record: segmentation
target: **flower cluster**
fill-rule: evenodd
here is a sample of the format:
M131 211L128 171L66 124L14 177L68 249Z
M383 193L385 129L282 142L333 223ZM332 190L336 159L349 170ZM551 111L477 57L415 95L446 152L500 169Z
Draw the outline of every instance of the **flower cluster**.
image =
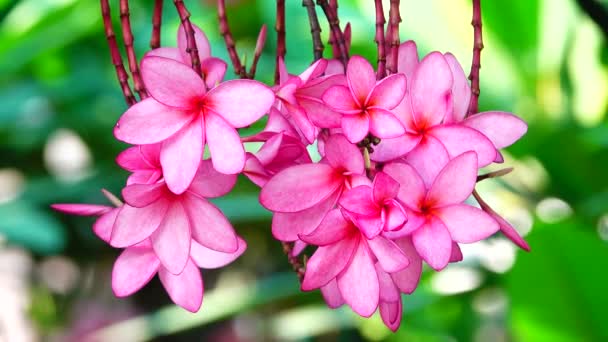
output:
M188 310L197 312L202 302L203 284L199 268L216 268L228 264L242 254L247 246L221 212L208 199L230 193L240 172L261 188L260 203L273 213L272 234L279 241L296 244L295 256L308 245L316 248L306 265L301 290L320 289L328 305L333 308L346 304L366 318L378 310L387 327L396 330L401 322L401 293L411 294L417 287L424 262L437 271L463 258L458 245L482 240L501 230L523 248L528 247L507 222L489 209L480 209L465 202L474 191L479 168L503 160L499 150L514 143L526 132L526 124L511 113L489 112L467 115L471 90L460 64L451 54L432 53L419 60L416 45L410 41L399 46L397 72L378 80L371 64L359 56L352 56L344 69L338 61L320 59L299 75L290 75L279 57L279 82L272 88L253 80L223 81L227 63L210 55L209 43L202 31L194 26L202 76L191 68L184 27L179 27L178 48L158 48L147 53L141 61L141 77L150 96L128 109L116 124L115 138L134 145L119 155L116 163L132 173L122 193L125 204L113 198L118 207L71 204L54 205L55 209L74 214L99 216L93 231L111 246L124 249L113 268L112 286L116 296L127 296L142 288L156 273L173 301ZM236 130L253 124L267 114L266 128L254 136L241 138ZM242 144L252 142L263 143L256 153L246 153ZM316 163L308 152L314 143L322 159ZM202 159L206 145L211 158Z

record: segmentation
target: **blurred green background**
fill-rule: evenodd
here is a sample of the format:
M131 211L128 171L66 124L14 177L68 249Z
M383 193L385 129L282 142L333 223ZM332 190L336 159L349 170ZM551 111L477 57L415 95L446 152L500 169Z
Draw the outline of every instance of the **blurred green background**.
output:
M529 122L529 133L506 152L506 166L515 166L515 172L501 179L482 182L480 193L525 236L533 251L529 254L516 249L501 236L462 248L466 259L438 274L426 269L416 294L403 297L405 314L401 328L395 335L383 326L378 316L365 321L346 309L326 309L318 292L302 293L278 242L271 240L269 214L258 205L256 187L242 178L233 193L217 201L250 246L237 262L219 271L204 271L205 293L202 310L193 315L171 304L157 279L129 299L115 299L110 288L111 265L118 252L95 239L90 228L93 220L57 214L48 208L54 202L107 203L98 190L103 187L118 193L128 175L115 165L114 158L126 146L112 139L112 127L126 107L111 64L97 1L73 0L0 0L0 341L83 340L84 335L119 341L158 340L258 341L279 340L328 341L607 341L608 337L608 125L606 116L608 81L606 36L574 0L483 1L484 43L482 56L480 108L512 111ZM467 0L401 1L401 39L415 39L422 53L436 50L454 52L468 73L472 50L471 5ZM274 74L274 1L229 1L228 14L239 52L250 61L259 26L269 25L269 39L258 69L258 79L270 84ZM313 58L306 12L299 0L288 0L287 5L287 62L291 73L300 73ZM340 20L353 24L353 52L375 61L373 1L340 0ZM207 32L215 56L228 58L218 28L214 1L186 1L195 22ZM151 30L152 1L131 1L132 24L138 56L147 52ZM163 45L174 46L178 22L172 2L166 0L162 36ZM111 1L119 43L118 1ZM321 20L325 42L328 28Z

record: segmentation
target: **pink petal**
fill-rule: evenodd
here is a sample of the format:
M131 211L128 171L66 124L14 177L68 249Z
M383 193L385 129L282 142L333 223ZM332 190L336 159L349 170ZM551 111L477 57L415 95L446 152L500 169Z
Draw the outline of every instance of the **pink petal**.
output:
M424 57L414 72L411 83L411 94L414 119L418 127L424 127L428 128L440 123L451 108L451 92L453 81L451 70L443 55L438 52L433 52Z
M162 284L173 302L185 309L191 312L197 312L200 308L202 301L204 288L203 285L203 280L200 271L195 265L192 260L188 260L186 266L181 274L177 275L172 274L165 269L161 267L159 271L159 277Z
M426 189L423 180L413 168L409 165L401 163L391 163L384 166L383 171L399 183L399 191L397 196L400 201L411 208L417 208L424 199L426 195Z
M167 58L151 56L141 60L141 73L148 93L157 101L167 106L176 107L184 109L195 109L197 100L201 98L205 95L205 84L198 74L188 66L182 63Z
M334 193L329 195L328 197L317 204L307 209L297 212L292 212L286 213L278 212L274 213L272 221L272 233L275 238L281 241L296 241L302 235L308 234L315 230L319 226L330 210L334 208L342 191L334 191Z
M304 84L310 80L318 77L323 74L327 66L327 60L324 59L320 59L314 63L298 76L301 80L303 84Z
M426 187L430 187L437 175L448 162L449 158L448 153L442 143L438 140L430 135L426 135L416 147L405 156L405 161L413 167L423 180Z
M377 137L382 138L393 138L398 137L406 133L405 129L397 118L392 112L379 108L374 107L367 110L370 119L369 128L370 133Z
M342 62L336 59L330 59L332 60L328 60L328 65L325 72L326 75L343 75L345 72L344 66L343 66Z
M342 115L334 111L322 102L309 99L299 99L299 103L301 107L305 110L310 120L315 126L323 128L339 128L340 126Z
M228 175L220 173L214 169L211 160L207 159L202 161L200 164L192 182L188 190L202 197L211 198L220 197L230 192L236 183L237 175L233 174Z
M325 91L322 98L324 103L334 110L345 113L353 114L360 111L360 107L356 102L348 87L340 85L338 85L330 88Z
M380 172L375 175L373 182L373 200L375 203L382 204L389 200L395 199L399 193L399 189L400 187L399 182L386 173L384 172Z
M369 115L364 114L356 115L349 115L342 118L341 126L344 134L350 142L354 144L359 142L365 138L369 132L370 128Z
M397 68L400 73L404 73L409 80L412 76L419 63L419 60L416 43L412 40L408 40L399 46L398 59L398 66Z
M380 234L385 224L385 219L381 211L378 215L370 216L366 216L355 214L350 213L347 211L343 213L352 220L355 225L363 235L364 235L366 239L372 239Z
M312 232L308 234L300 234L299 236L301 240L309 244L320 246L325 246L333 244L348 237L354 230L351 223L344 218L340 210L334 209L328 213L317 228Z
M69 214L83 216L99 216L111 211L114 207L102 205L84 204L52 204L51 207L55 210Z
M126 297L138 291L152 279L158 270L160 263L158 259L149 248L141 247L131 247L124 250L116 260L112 270L112 290L117 297Z
M211 50L209 42L206 36L202 30L196 25L192 24L196 46L198 53L200 61L207 59L211 54ZM177 42L182 61L189 66L191 65L191 60L189 52L187 52L188 45L186 32L183 26L184 25L180 25L178 32Z
M204 80L207 87L209 89L213 88L219 84L223 79L225 75L227 68L227 64L222 60L218 58L213 57L209 57L202 61L201 65L201 69L204 76Z
M103 241L108 243L111 239L112 231L117 216L121 208L114 208L97 219L93 225L93 232Z
M122 195L126 203L134 207L141 208L145 207L157 201L160 197L164 195L165 193L166 186L164 182L153 184L138 184L130 185L122 189Z
M155 253L158 257L163 267L173 274L180 274L183 270L189 258L190 253L191 233L188 217L183 207L179 202L175 202L169 208L165 216L163 221L155 232L151 236L152 245Z
M333 134L326 141L324 150L328 163L335 169L348 171L354 174L362 174L364 171L364 161L358 148L347 140L344 135L338 134Z
M133 173L128 177L126 185L141 184L152 184L157 182L162 176L162 170L156 171L137 171Z
M459 243L473 243L484 239L496 233L499 229L498 223L490 216L480 209L464 204L458 204L441 208L436 211L436 215L441 219L448 230L453 240Z
M398 289L395 285L391 277L382 267L379 262L375 262L375 269L378 276L379 283L380 287L380 298L379 296L381 302L393 302L400 301L401 297Z
M461 122L465 117L468 111L471 95L471 89L467 78L462 67L455 57L450 53L446 53L444 56L451 70L453 78L452 94L453 102L453 112L451 116L447 115L445 123L456 122Z
M290 76L285 65L283 57L279 57L278 61L279 77L279 84L281 84L281 85L287 82Z
M201 117L194 120L172 137L163 142L160 157L164 177L168 187L174 194L180 194L187 190L193 179L201 162L205 137L202 126Z
M365 104L367 98L370 93L376 84L376 79L374 70L370 63L367 60L360 56L352 56L348 62L346 74L349 87L353 97L357 100L360 105Z
M210 110L218 114L228 122L232 127L239 128L248 126L255 122L268 112L275 100L275 96L272 90L262 83L252 80L230 80L222 83L210 91L205 98L204 105L206 110Z
M324 164L304 164L291 167L282 171L273 177L262 189L260 195L260 203L269 210L280 212L297 212L311 207L330 196L342 184L342 180L335 175L331 166Z
M451 254L452 240L450 235L446 227L439 219L432 218L427 223L415 231L412 235L412 241L417 251L423 260L430 266L437 271L442 270L449 262Z
M192 233L192 238L197 242L206 247L219 252L230 253L235 253L239 248L237 236L231 224L221 211L214 205L202 198L187 192L182 201L185 209L188 216Z
M111 246L118 248L125 248L137 244L150 236L160 225L163 220L168 208L168 201L161 200L143 208L136 208L125 204L121 208L118 214L112 230L112 235L110 241Z
M379 215L380 211L380 207L376 206L373 200L372 193L372 188L364 185L365 186L358 186L344 192L340 198L339 202L340 206L350 212L357 214L368 216L372 216Z
M405 236L409 236L413 232L419 228L426 223L427 219L425 215L415 210L406 209L407 216L407 220L405 224L398 229L391 231L384 231L383 236L394 240Z
M401 300L394 302L379 302L379 309L381 317L384 323L391 331L396 332L400 326L402 317L402 304Z
M376 84L369 95L367 102L367 106L375 106L387 110L391 110L400 104L405 95L407 88L407 83L405 75L401 74L394 74L385 78Z
M463 260L463 255L461 250L459 246L456 242L453 242L452 245L452 250L450 258L450 263L458 262Z
M209 113L206 117L205 124L205 132L207 136L207 141L211 155L213 166L218 172L226 174L235 174L239 173L243 170L245 162L245 152L239 136L236 130L226 122L223 118L218 115Z
M290 103L284 103L284 111L291 120L295 123L295 127L300 131L303 138L307 143L311 144L314 142L317 132L315 127L310 120L307 115L303 108L289 104Z
M268 121L264 131L269 132L275 132L279 133L284 132L288 135L294 137L298 137L298 133L296 132L294 128L276 108L272 107L270 110L268 117Z
M178 48L168 47L161 47L149 51L145 53L144 58L153 56L160 57L168 58L179 62L183 62L181 55L181 54Z
M247 247L246 241L237 236L238 242L238 248L235 252L229 253L219 252L201 245L194 241L192 243L190 252L192 259L198 267L206 269L216 269L227 265L231 263L244 253Z
M400 291L409 294L413 293L417 287L422 273L422 260L420 256L413 245L411 237L405 237L397 240L395 242L401 249L409 260L409 266L402 270L391 274L393 280Z
M478 160L478 167L483 167L492 163L496 157L496 149L490 140L476 130L467 127L463 125L455 124L451 125L434 126L428 133L438 139L443 144L451 159L467 151L473 151L477 154Z
M121 117L114 129L114 136L119 140L133 144L151 144L160 142L170 137L192 120L192 113L178 108L168 107L151 98L147 98L129 108Z
M376 311L379 300L379 283L372 257L365 243L360 242L352 257L352 259L342 274L337 278L338 286L345 302L358 314L364 317L369 317Z
M344 304L344 300L341 295L336 280L332 279L329 283L321 287L321 292L324 299L328 306L333 309L340 307Z
M306 272L301 287L303 291L309 291L323 286L327 284L341 273L351 260L351 257L357 248L358 244L358 239L354 237L341 240L337 243L326 246L319 247L308 261L306 267Z
M438 175L429 190L426 201L433 204L436 209L443 206L462 203L470 196L476 183L477 175L477 158L475 152L466 152L451 160Z
M304 249L309 245L304 242L300 240L296 240L294 243L293 248L291 254L291 256L299 256L304 250Z
M264 186L268 181L271 177L271 174L267 172L267 171L260 161L251 153L246 153L246 159L245 166L242 172L249 180L260 188Z
M409 266L409 261L406 256L395 243L382 236L378 236L373 239L367 241L369 247L377 259L380 265L384 271L391 273L397 272Z
M514 227L507 222L507 221L497 214L493 214L492 216L498 223L500 227L501 232L509 239L519 247L524 250L528 252L531 250L528 244L521 236Z
M511 145L524 135L527 131L527 124L522 120L513 114L505 112L485 112L469 116L462 124L477 130L487 137L494 145L498 150Z
M395 138L382 139L379 145L374 147L374 151L370 156L373 161L380 162L385 162L397 159L403 157L420 143L422 136L417 134L411 134L407 133L403 135Z
M125 169L129 171L145 170L154 169L154 166L149 163L142 155L140 151L140 146L133 146L123 151L117 156L116 161L118 165ZM159 144L154 144L151 146L155 146Z
M400 229L407 221L408 217L404 208L395 200L391 200L388 204L385 204L385 209L386 221L384 230L393 231Z

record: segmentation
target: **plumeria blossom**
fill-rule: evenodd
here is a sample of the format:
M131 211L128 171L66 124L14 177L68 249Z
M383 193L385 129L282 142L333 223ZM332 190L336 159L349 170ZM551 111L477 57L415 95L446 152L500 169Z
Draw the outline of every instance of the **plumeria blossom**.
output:
M315 229L327 213L334 207L343 191L357 185L369 182L364 175L364 162L360 152L356 146L352 144L342 135L338 134L329 137L325 145L325 157L323 163L314 163L292 166L280 172L270 179L261 190L260 197L260 203L267 209L274 212L272 226L273 236L282 241L294 241L298 239L298 235L308 233Z
M184 193L177 195L171 192L164 181L152 184L132 184L123 189L122 194L126 203L117 214L110 240L111 245L118 248L127 248L150 238L152 248L163 266L170 272L177 275L187 266L192 240L208 248L225 253L234 253L238 248L238 239L231 225L219 209L209 202L207 198L218 197L228 193L236 183L236 175L221 174L214 170L209 160L204 160L201 165L190 186Z
M393 163L385 166L384 171L400 183L398 198L407 210L408 220L400 234L411 234L413 243L420 256L435 270L442 270L449 262L452 255L453 242L460 243L472 243L486 238L498 231L499 227L495 220L483 211L477 208L463 203L471 194L475 186L477 174L477 158L475 152L466 152L449 161L441 170L428 188L424 181L415 169L409 165L400 163Z
M124 113L117 124L114 133L119 140L138 145L161 143L160 157L164 178L170 190L177 194L183 193L191 183L201 161L205 143L209 146L214 168L220 172L227 174L235 174L241 172L245 163L245 154L242 143L236 129L250 125L267 112L274 101L274 93L266 86L254 80L236 80L224 82L207 92L205 83L193 70L184 64L165 57L150 56L143 59L141 69L142 77L151 96L133 106Z
M353 56L347 65L346 76L348 86L337 85L330 88L323 94L323 100L331 109L342 114L341 127L347 138L353 143L358 143L370 133L379 138L393 138L404 134L405 130L402 124L391 111L402 101L406 90L406 77L401 74L391 75L376 83L376 77L373 68L369 62L360 56Z
M162 168L160 162L160 152L161 144L152 144L150 145L140 145L131 147L120 153L116 159L117 164L126 170L130 171L131 173L127 180L127 185L136 184L149 184L154 183L162 178Z

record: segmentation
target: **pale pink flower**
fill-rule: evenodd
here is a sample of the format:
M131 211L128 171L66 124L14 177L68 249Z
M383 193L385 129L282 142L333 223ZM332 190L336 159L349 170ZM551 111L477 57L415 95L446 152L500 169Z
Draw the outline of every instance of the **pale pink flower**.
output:
M221 174L214 170L209 160L205 160L201 164L192 182L185 192L179 195L172 193L163 180L154 184L133 184L123 189L122 194L126 203L117 214L109 243L114 247L123 248L135 245L149 238L153 249L163 266L172 274L180 274L187 265L192 240L206 247L220 252L229 253L236 251L238 247L236 234L230 223L218 208L209 202L206 198L218 197L230 192L236 181L236 175Z
M376 75L370 63L360 56L352 56L347 66L346 77L348 86L333 86L324 93L323 100L331 109L342 114L341 125L343 131L350 142L357 143L366 137L369 133L380 138L393 138L404 134L405 130L402 124L391 111L402 101L406 90L406 77L401 74L391 75L376 83Z
M236 80L224 82L207 92L205 83L193 70L186 65L164 57L149 56L142 60L141 73L147 89L151 96L128 109L119 120L114 131L115 136L120 140L134 144L147 144L162 143L160 157L164 178L172 192L180 195L188 188L200 164L205 143L209 146L214 168L222 173L233 174L241 172L245 163L245 154L242 143L236 129L250 125L266 113L274 101L274 93L266 86L254 80Z
M477 208L463 203L471 194L475 186L477 174L477 158L475 152L466 152L449 161L441 170L428 188L416 170L409 165L400 163L392 163L385 166L384 171L400 183L398 198L407 210L408 220L404 227L399 231L399 235L411 235L415 248L423 259L434 269L441 270L446 266L452 257L453 242L462 243L471 243L484 239L498 231L499 227L495 220L483 211Z
M316 228L328 211L334 208L343 191L359 184L363 179L368 182L364 174L364 163L359 149L348 141L344 136L339 134L330 136L325 146L325 157L322 163L303 164L290 167L280 172L270 179L261 190L260 197L260 203L267 209L274 212L272 226L272 232L275 238L282 241L294 241L298 239L298 234L307 234Z
M399 183L382 171L375 175L372 186L362 185L353 188L345 192L341 197L339 201L340 205L354 223L368 239L372 239L383 232L389 232L400 229L407 220L407 216L403 208L396 199L399 189Z
M160 162L160 152L161 144L152 144L150 145L141 145L130 147L119 154L116 159L118 165L132 173L127 180L127 185L136 184L151 184L156 182L162 178L162 168Z

